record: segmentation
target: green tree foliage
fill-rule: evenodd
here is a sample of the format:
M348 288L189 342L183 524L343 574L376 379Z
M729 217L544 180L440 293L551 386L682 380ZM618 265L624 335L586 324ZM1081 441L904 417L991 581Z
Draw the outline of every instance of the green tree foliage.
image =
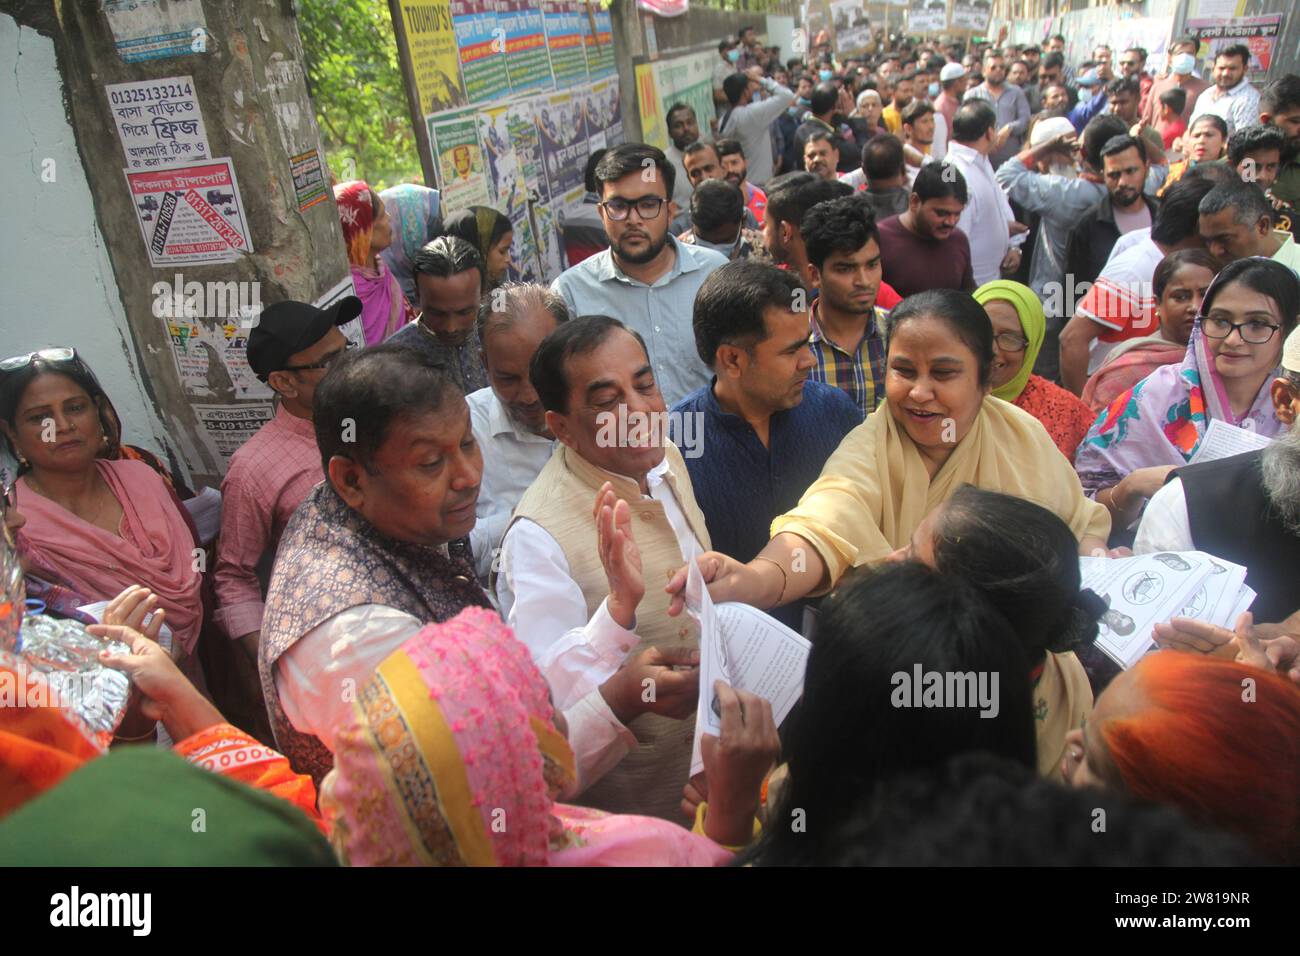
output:
M330 167L339 179L362 178L377 189L407 181L421 181L421 167L405 92L388 4L380 0L297 0L299 28L306 61L307 83Z

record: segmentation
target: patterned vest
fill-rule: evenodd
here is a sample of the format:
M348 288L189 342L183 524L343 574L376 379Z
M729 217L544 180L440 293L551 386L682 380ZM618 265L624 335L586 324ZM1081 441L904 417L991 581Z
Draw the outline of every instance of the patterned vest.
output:
M327 481L317 485L290 519L279 547L265 607L259 654L259 670L276 743L296 772L310 774L318 786L333 764L332 754L317 737L297 731L287 719L277 693L274 676L276 662L305 634L334 616L359 605L376 604L395 608L428 623L449 620L467 606L491 606L476 579L468 541L464 539L449 544L446 555L440 548L401 542L384 536L342 500Z
M616 494L630 505L633 533L641 556L646 592L638 610L636 630L640 641L629 654L629 658L653 646L698 646L698 627L688 615L667 616L669 599L661 583L686 562L661 502L643 497L636 482L597 468L568 447L560 444L520 501L511 522L526 517L542 527L561 545L573 580L583 592L589 618L608 595L608 585L599 556L592 504L601 484L610 481ZM627 725L639 742L616 767L580 795L579 803L610 812L652 815L680 823L681 790L688 780L695 717L679 720L643 713ZM707 550L711 545L703 515L697 506L685 464L675 445L666 445L669 468L665 478L700 545Z

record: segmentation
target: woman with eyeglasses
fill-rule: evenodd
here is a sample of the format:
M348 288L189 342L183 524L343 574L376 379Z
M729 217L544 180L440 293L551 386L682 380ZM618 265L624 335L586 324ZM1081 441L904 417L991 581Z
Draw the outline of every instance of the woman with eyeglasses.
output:
M1114 400L1097 418L1078 450L1075 464L1084 488L1111 511L1117 533L1129 528L1141 513L1147 500L1164 484L1171 470L1190 463L1214 419L1271 438L1284 430L1275 413L1269 393L1270 383L1277 377L1283 343L1300 315L1300 280L1289 268L1269 259L1252 257L1235 261L1220 271L1206 292L1182 362L1161 367Z
M32 574L70 588L89 601L113 601L134 585L147 589L146 611L158 611L174 634L173 655L185 662L197 641L203 616L200 573L196 568L197 536L186 511L169 483L150 464L126 457L108 457L119 443L116 415L95 376L74 350L66 347L17 356L0 362L0 426L8 451L19 462L18 476L9 496L26 521L16 533L17 546Z
M1017 406L1039 420L1062 453L1072 461L1077 447L1092 423L1094 415L1076 395L1032 372L1047 330L1042 302L1026 285L1008 280L995 280L978 288L972 295L983 306L993 327L994 359L991 372L992 395Z

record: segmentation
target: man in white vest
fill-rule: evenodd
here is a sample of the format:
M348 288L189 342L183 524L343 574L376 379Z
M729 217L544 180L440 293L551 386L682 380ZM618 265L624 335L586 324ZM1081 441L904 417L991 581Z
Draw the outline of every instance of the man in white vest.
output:
M698 685L698 630L692 620L667 616L668 597L662 586L674 569L711 545L680 451L667 440L667 412L642 338L615 318L589 315L561 325L540 344L529 373L557 442L555 452L520 502L503 539L501 569L494 584L502 612L550 679L555 706L565 714L580 773L581 803L614 813L639 813L680 821L680 796L689 773ZM562 652L568 662L559 678L552 664Z

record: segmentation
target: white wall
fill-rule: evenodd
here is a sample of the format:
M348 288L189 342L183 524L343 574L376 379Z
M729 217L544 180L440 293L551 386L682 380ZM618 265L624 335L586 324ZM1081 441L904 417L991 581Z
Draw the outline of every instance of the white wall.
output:
M0 13L0 181L5 187L4 229L0 229L0 286L5 292L0 308L0 358L52 346L74 346L95 372L122 418L125 441L162 453L164 431L143 388L114 275L94 213L92 198L65 112L53 41ZM41 180L46 160L53 160L54 182Z

